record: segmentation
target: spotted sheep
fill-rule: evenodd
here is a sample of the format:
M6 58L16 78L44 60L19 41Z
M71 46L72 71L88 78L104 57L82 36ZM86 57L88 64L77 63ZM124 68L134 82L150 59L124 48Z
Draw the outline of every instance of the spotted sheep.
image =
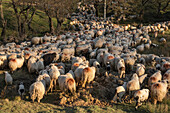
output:
M134 99L136 100L136 104L135 109L136 109L143 104L141 102L145 101L145 104L148 99L149 95L149 89L141 89L143 90L139 90L134 93Z
M126 92L126 88L127 82L123 82L125 83L121 86L116 87L115 94L113 98L114 99L112 100L117 102L118 98L120 103L121 101L122 103L122 98L125 94Z
M162 79L161 71L158 71L155 73L149 78L148 83L148 84L150 88L152 84L157 82Z

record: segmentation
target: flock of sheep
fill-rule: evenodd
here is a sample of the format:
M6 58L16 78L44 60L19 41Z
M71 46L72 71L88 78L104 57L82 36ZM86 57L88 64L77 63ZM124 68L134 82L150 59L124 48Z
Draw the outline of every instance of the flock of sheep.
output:
M168 91L168 83L170 80L170 57L162 57L152 54L141 54L137 53L147 49L158 46L152 42L148 33L151 32L155 33L155 38L158 33L164 33L170 25L170 22L163 22L152 25L135 27L130 25L124 26L113 24L109 16L106 21L101 18L95 17L95 9L93 5L82 5L78 5L79 12L72 14L70 23L74 29L79 31L74 33L68 32L59 36L55 36L33 37L31 41L18 44L14 43L8 43L0 47L0 69L9 68L11 73L5 71L5 79L6 85L13 83L12 73L26 65L29 73L37 76L36 82L32 83L29 89L30 97L33 102L37 98L38 103L42 99L44 95L53 90L58 84L60 89L66 93L76 94L76 86L85 87L95 79L95 76L106 76L101 74L101 68L105 69L107 74L113 72L117 72L120 79L124 80L125 78L129 78L128 74L132 75L129 81L124 82L123 86L118 86L115 90L115 95L113 95L113 101L121 101L127 97L124 95L129 95L128 98L130 101L134 98L136 101L136 109L141 106L143 101L147 101L150 96L154 104L164 99ZM151 76L145 73L145 66L153 66L155 70ZM23 96L25 91L23 83L21 80L18 91L19 95ZM162 42L166 42L166 39L161 39ZM70 65L65 66L66 63Z

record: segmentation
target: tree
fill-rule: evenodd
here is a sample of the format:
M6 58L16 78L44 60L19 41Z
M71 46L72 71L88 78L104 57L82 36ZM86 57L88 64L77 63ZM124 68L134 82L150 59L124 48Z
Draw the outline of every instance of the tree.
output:
M35 8L36 4L34 1L30 0L11 0L11 3L13 7L13 9L15 13L17 21L17 26L18 36L22 38L25 38L26 36L26 23L28 26L28 28L32 30L31 26L30 26L34 15L36 10ZM28 15L31 13L31 16Z
M1 37L5 38L6 36L6 32L7 20L4 19L3 11L2 0L0 0L0 6L1 16L2 28Z

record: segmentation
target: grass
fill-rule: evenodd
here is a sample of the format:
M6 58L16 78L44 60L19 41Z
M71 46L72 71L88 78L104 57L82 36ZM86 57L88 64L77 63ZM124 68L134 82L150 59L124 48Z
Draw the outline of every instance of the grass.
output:
M38 36L44 36L45 33L49 32L49 27L48 18L45 13L45 12L42 11L37 9L32 21L31 26L34 30L34 32L28 31L28 28L25 29L27 29L26 32L29 37ZM17 22L15 14L13 9L11 5L9 4L10 0L5 1L7 2L3 2L4 17L7 21L7 31L6 33L7 37L13 35L11 36L17 37L18 33L17 35ZM67 28L69 21L66 19L62 26L62 30L66 30L64 29ZM54 27L55 29L57 26L57 21L55 17L53 18L52 19ZM0 21L0 35L2 31L2 25ZM29 14L29 18L31 15L32 14Z
M158 45L158 47L152 48L143 52L140 53L149 54L164 55L166 57L170 57L170 30L169 30L167 31L166 31L164 35L162 34L158 34L158 37L156 38L154 38L154 34L152 33L149 34L151 38L153 44L154 43ZM166 39L166 43L161 43L158 41L162 38L165 38Z

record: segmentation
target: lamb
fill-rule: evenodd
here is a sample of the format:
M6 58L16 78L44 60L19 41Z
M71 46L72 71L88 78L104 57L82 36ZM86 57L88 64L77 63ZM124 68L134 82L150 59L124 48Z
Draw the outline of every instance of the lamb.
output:
M21 83L20 81L20 83L19 87L18 92L21 97L22 100L23 98L23 96L25 92L25 88L22 81Z
M51 93L53 89L53 86L55 87L55 90L56 90L56 82L57 82L58 77L60 76L60 73L58 69L57 66L55 66L54 64L50 64L49 74L51 79L51 82L50 82L50 87L48 88L47 93L51 89ZM55 82L53 83L53 82ZM53 85L54 84L54 85Z
M141 89L143 90L139 90L134 93L134 98L136 101L136 105L135 109L138 110L136 109L143 104L141 102L145 101L145 104L148 99L149 95L149 89Z
M5 80L7 86L9 84L12 85L13 79L11 75L6 71L4 72L5 76Z
M120 103L121 102L123 101L121 100L123 96L124 96L126 92L126 88L127 82L123 82L125 83L121 86L116 87L115 94L114 98L113 96L113 101L116 101L116 103L118 98Z
M59 87L62 91L66 92L70 92L69 91L73 94L75 93L76 89L76 85L75 81L72 77L68 76L68 74L64 75L60 75L58 78Z
M162 80L164 81L154 83L153 85L152 83L151 90L151 98L153 103L155 104L158 102L156 101L162 102L162 101L165 97L167 93L167 89L168 85L166 80Z
M157 82L162 79L161 71L158 71L155 73L149 78L148 83L148 84L150 88L152 84Z
M145 73L145 66L142 64L137 64L137 67L136 72L139 77Z
M131 99L133 96L135 91L136 91L140 89L140 85L138 75L135 73L134 73L130 81L128 81L127 86L127 91L129 94L130 98L130 102L131 104Z
M87 81L88 85L91 81L93 81L95 77L95 73L96 71L95 67L87 67L83 69L82 74L81 80L82 84L82 87L85 87Z
M40 102L40 101L43 97L45 93L45 90L46 84L45 80L39 80L41 81L37 81L32 84L29 89L30 96L33 102L34 102L34 101L37 97L37 101Z

